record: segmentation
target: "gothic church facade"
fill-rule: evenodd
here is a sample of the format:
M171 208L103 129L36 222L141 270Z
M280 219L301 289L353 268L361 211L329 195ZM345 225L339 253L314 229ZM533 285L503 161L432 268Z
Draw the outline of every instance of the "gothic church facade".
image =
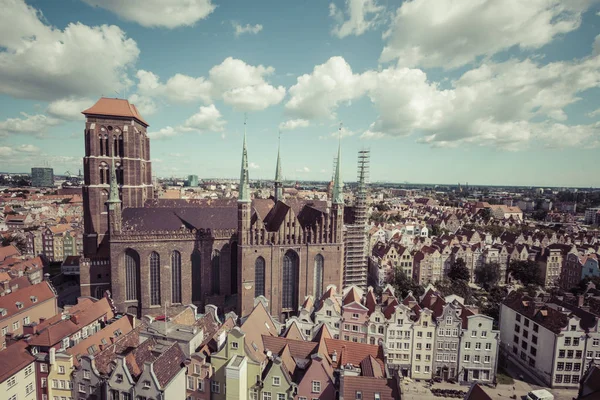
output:
M199 201L156 199L153 192L149 140L146 130L148 125L135 107L126 100L101 98L95 105L83 112L86 117L84 171L84 257L81 263L81 294L99 297L105 290L110 290L117 309L140 316L163 314L164 307L175 308L192 303L202 308L207 303L219 305L225 311L234 310L241 316L248 315L254 305L255 298L262 295L268 299L271 314L282 319L295 314L307 295L320 296L330 283L341 288L343 272L343 194L338 161L332 201L284 200L282 195L281 160L278 153L274 196L269 199L252 199L250 195L246 139L244 135L238 200L205 200Z

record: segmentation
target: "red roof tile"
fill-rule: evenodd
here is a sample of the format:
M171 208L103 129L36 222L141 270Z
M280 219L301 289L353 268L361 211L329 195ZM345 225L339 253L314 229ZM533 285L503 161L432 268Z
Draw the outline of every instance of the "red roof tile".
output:
M142 117L135 106L125 99L109 98L102 97L91 107L83 111L82 114L86 115L93 115L112 116L133 118L136 119L144 125L147 126L149 125Z

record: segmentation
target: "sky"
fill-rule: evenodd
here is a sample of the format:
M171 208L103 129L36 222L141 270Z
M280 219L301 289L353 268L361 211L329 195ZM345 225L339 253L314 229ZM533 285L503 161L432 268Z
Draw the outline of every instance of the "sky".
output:
M161 177L197 175L201 178L238 178L245 118L251 179L273 179L280 131L283 176L289 180L330 180L340 135L342 150L342 178L355 182L358 150L371 149L371 182L456 183L510 185L600 187L600 2L591 0L417 0L405 1L383 0L262 0L0 0L0 171L25 172L33 166L50 164L58 175L82 167L84 118L80 113L102 96L128 98L148 121L154 174Z

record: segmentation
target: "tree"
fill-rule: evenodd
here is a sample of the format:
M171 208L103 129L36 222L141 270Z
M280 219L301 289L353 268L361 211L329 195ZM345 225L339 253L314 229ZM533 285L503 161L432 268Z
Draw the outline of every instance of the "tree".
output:
M403 298L407 296L409 291L411 291L415 297L421 296L424 292L424 288L416 283L400 269L397 269L394 275L393 280L391 283L395 290L396 296Z
M539 266L535 261L530 260L526 260L522 261L520 260L511 262L509 266L509 271L515 279L517 279L522 285L527 286L531 285L544 286L544 279L542 275L542 272Z
M498 263L485 263L475 269L475 279L477 283L487 290L491 287L496 285L500 278L500 267Z
M453 281L462 280L468 282L470 279L470 273L463 259L458 257L451 265L448 272L448 278Z
M474 298L472 289L469 285L467 281L463 280L455 280L445 279L443 280L437 281L434 285L437 290L445 297L453 294L462 297L464 300L465 304L473 304L475 299Z
M492 317L494 320L494 325L495 329L497 329L500 313L500 304L508 294L508 290L506 288L502 288L498 286L493 286L488 290L488 294L484 298L481 305L481 313L488 316Z
M2 238L1 245L3 247L11 245L13 245L23 254L26 250L26 243L23 237L12 234Z

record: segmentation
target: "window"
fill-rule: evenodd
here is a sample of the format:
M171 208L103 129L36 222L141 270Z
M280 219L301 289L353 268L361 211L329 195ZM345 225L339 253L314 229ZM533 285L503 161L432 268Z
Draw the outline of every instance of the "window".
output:
M594 346L599 346L600 344L600 339L593 339L592 344Z
M484 363L490 363L491 357L489 356L484 356Z
M219 394L220 392L220 383L215 381L212 381L211 384L211 392Z
M282 308L296 310L298 297L298 283L299 279L298 272L299 271L298 264L298 257L296 253L290 250L284 255L282 277Z
M195 381L194 377L190 376L188 376L187 379L187 389L190 390L195 390Z
M324 259L322 255L319 254L315 256L314 265L314 291L315 299L319 299L322 297L323 289L323 273Z
M478 355L474 355L474 360L472 360L476 363L480 363L480 356Z
M514 329L516 333L519 333L520 331L520 326L516 324L515 323L515 327Z
M475 330L474 329L471 333L471 337L476 337L477 335L477 331Z
M355 400L362 400L362 392L360 391L356 391L355 396Z
M263 392L263 400L272 400L271 392Z
M33 372L33 365L30 365L26 367L24 372L26 377L32 374Z
M273 376L273 386L280 386L280 378L279 376L275 376L274 378Z
M321 382L319 381L312 381L312 393L320 393L321 391Z
M475 348L476 350L480 350L481 348L481 344L480 342L476 342L475 344Z
M579 346L579 338L573 338L573 346Z
M200 378L197 378L197 390L201 392L204 392L204 380Z
M232 349L238 349L238 343L236 342L231 342L231 345Z
M577 329L576 325L570 325L570 331L576 331Z
M78 391L81 393L86 393L86 388L84 384L78 384Z
M160 257L158 253L152 252L149 257L150 283L150 305L161 305L160 282Z
M181 261L181 253L177 251L173 251L171 258L171 268L172 288L171 299L172 303L182 303L182 284Z
M258 257L255 262L255 297L261 296L265 296L265 261L263 257Z
M485 338L486 336L487 338L487 331L483 330L485 331L481 331L481 337Z
M61 365L61 366L58 367L58 370L59 374L65 374L65 367Z
M23 319L23 323L24 325L28 325L30 322L30 317L28 316Z
M47 378L41 378L41 386L42 388L46 388L47 386Z
M529 327L529 321L528 319L524 319L523 323L525 327Z
M2 335L5 336L8 332L8 326L4 326L6 327L2 327Z
M7 387L10 388L11 388L16 385L17 381L15 376L11 376L7 381Z
M277 399L280 400L286 400L286 394L284 393L278 393L277 395Z
M558 357L561 358L565 358L565 350L559 350L559 354Z
M359 314L357 313L353 313L352 315L352 319L357 319L359 318Z
M137 300L139 295L139 257L138 253L128 248L125 253L126 284L126 300Z
M539 327L538 325L534 323L533 326L533 331L537 333L539 328Z
M43 372L48 372L48 365L43 363L41 363L40 366L40 371Z
M144 388L147 389L151 387L151 385L150 381L147 381L147 380L143 382Z
M116 374L116 382L118 383L122 383L123 381L123 375L121 374ZM145 385L147 381L145 381L144 383L144 387Z
M491 350L492 346L492 344L490 343L486 343L485 346L485 350Z
M466 354L464 356L464 360L465 362L469 362L470 360L470 355Z
M447 317L446 320L446 325L451 325L452 323L452 317Z
M562 383L563 381L563 376L562 374L558 374L556 375L555 376L555 383Z
M13 322L12 326L13 330L14 331L18 330L20 326L20 322L18 321L14 322Z

